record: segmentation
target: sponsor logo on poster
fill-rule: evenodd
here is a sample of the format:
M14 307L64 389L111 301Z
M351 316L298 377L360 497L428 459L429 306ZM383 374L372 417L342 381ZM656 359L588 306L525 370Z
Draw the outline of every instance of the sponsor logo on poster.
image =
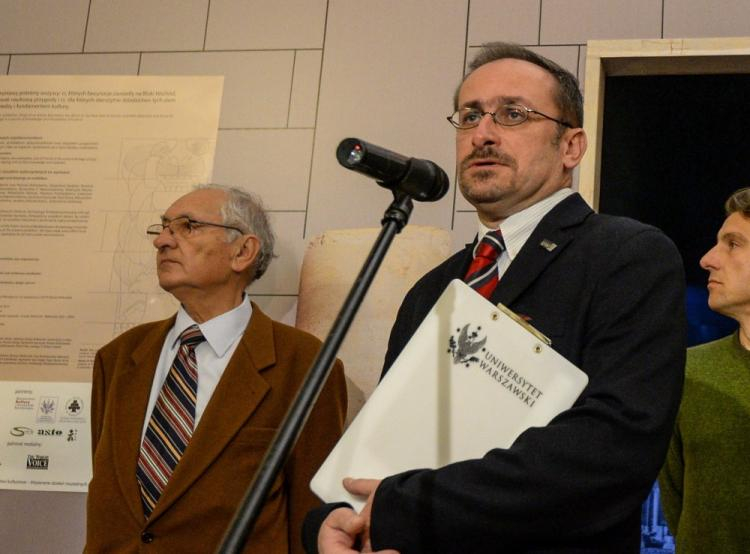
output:
M10 435L17 437L22 437L26 435L34 435L34 430L28 427L24 426L16 426L10 429Z
M40 397L39 402L39 406L37 412L37 422L42 422L55 423L59 398L46 396L47 397Z
M84 408L85 408L84 400L80 397L75 396L67 399L63 404L64 412L60 414L59 421L65 423L85 423L86 421Z
M41 455L27 455L26 469L35 470L47 470L49 467L49 456Z
M80 416L82 412L84 404L82 399L78 397L74 397L67 400L65 404L65 411L67 415L74 418Z
M14 410L34 410L34 398L32 397L20 396L16 396Z
M59 437L63 435L63 431L59 429L51 428L41 428L37 430L37 436L54 437Z

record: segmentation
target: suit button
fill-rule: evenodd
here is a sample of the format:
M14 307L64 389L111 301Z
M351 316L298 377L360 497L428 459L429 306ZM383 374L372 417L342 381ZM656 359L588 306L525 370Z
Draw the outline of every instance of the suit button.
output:
M142 542L147 544L153 542L154 538L153 534L147 531L143 531L141 535L141 540Z

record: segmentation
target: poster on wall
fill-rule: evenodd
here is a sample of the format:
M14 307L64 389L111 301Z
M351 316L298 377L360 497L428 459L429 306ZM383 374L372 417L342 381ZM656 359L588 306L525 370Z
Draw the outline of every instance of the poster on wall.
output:
M91 449L89 411L90 383L22 382L5 381L0 388L0 410L8 429L0 448L0 488L10 489L85 492L91 477L90 453Z
M0 391L9 395L19 382L19 390L35 390L35 382L90 384L94 355L101 346L128 329L143 322L165 318L176 310L176 301L159 289L156 277L154 248L144 229L155 222L170 204L194 185L211 179L224 77L215 76L0 76ZM0 404L1 446L13 441L12 429L15 425L36 429L33 424L16 423L17 412L11 404ZM80 449L80 461L91 458L79 431L74 447ZM0 465L0 488L5 487L3 469ZM88 399L83 387L76 395Z

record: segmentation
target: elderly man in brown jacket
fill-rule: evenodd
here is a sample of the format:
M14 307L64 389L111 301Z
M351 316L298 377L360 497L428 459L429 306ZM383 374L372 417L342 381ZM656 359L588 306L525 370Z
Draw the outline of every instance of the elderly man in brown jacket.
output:
M93 478L88 489L86 552L214 552L321 343L313 336L269 319L245 294L245 287L262 275L273 256L273 238L265 213L252 196L239 189L211 186L200 188L178 199L147 232L155 237L158 284L181 302L178 313L167 320L139 325L104 346L96 356L93 379L92 414ZM346 396L342 365L338 361L291 455L274 484L246 545L246 551L266 554L300 552L300 526L305 513L318 503L309 489L309 480L342 433L346 407Z

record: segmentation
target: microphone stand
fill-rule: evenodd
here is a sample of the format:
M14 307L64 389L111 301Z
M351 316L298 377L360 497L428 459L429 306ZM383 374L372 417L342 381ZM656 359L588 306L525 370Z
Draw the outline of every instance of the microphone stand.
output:
M261 510L275 477L291 451L320 391L328 377L336 356L356 313L380 266L395 235L400 232L407 223L413 208L412 198L408 194L394 190L394 200L387 209L381 221L382 229L358 275L330 331L266 453L257 472L231 522L216 554L240 553Z

